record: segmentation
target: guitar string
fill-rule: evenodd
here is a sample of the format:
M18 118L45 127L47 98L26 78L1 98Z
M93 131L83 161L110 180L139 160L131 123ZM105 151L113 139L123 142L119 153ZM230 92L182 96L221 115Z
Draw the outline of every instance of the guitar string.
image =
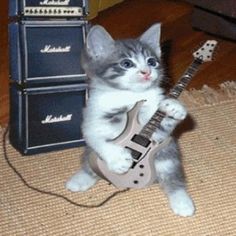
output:
M183 90L188 84L193 77L196 72L197 72L198 68L202 63L202 60L196 59L190 64L190 65L181 78L174 87L170 90L169 97L177 98ZM159 127L162 120L165 116L166 115L162 112L158 110L154 114L149 121L142 129L140 133L140 135L141 135L149 139L150 139L155 129ZM154 125L150 122L154 121L157 123Z
M9 167L24 185L29 189L41 194L50 196L61 199L77 207L86 208L98 208L105 205L108 202L113 198L118 195L126 192L130 190L130 188L124 188L126 189L116 191L99 203L97 204L90 204L92 205L78 203L61 194L56 193L49 191L43 190L35 187L27 182L25 178L23 176L18 170L12 163L8 155L7 148L6 139L7 141L7 136L9 129L9 125L5 129L2 140L3 142L3 155L6 162Z

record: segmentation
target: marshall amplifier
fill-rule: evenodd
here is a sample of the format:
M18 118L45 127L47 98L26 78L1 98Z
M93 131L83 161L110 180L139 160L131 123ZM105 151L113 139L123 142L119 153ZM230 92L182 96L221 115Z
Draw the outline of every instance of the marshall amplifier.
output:
M35 17L39 18L44 17L50 18L57 17L66 17L66 18L70 17L74 17L79 18L87 15L88 13L88 7L87 0L10 0L9 3L9 16L13 17L17 16L25 18L31 18Z
M80 65L80 56L84 43L87 24L85 21L23 21L20 23L11 23L9 26L10 62L10 77L12 81L21 84L29 85L43 83L80 82L85 80L86 76Z
M24 89L18 88L16 84L12 84L10 90L10 141L15 148L23 154L33 154L48 151L56 150L84 145L84 141L82 135L80 127L82 120L82 110L86 101L86 92L87 84L82 84L64 85L49 87L26 88Z

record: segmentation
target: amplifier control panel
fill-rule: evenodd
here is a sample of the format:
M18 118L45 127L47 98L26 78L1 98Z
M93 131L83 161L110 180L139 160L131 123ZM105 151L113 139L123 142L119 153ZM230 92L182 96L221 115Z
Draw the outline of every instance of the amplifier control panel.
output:
M46 16L50 17L63 16L72 16L79 17L83 16L83 9L80 7L25 7L24 10L24 15L27 16Z
M9 2L9 16L12 17L23 17L27 19L28 18L32 19L33 17L37 18L38 17L56 18L60 17L68 17L81 18L85 17L88 13L88 1L86 0L12 0L10 1Z

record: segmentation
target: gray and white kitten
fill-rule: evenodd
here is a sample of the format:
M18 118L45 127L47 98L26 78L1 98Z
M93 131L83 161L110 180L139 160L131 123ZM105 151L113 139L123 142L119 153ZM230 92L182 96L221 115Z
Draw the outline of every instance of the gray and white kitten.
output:
M124 129L127 119L126 113L133 108L137 101L146 100L139 113L138 120L144 126L158 108L159 108L168 115L161 123L161 128L155 132L152 138L158 142L169 136L177 124L186 117L187 113L185 108L178 100L166 98L160 84L164 78L161 60L160 35L160 24L156 24L151 27L137 39L119 40L113 40L107 31L102 27L97 25L92 27L88 34L84 52L82 56L82 64L85 71L91 80L90 84L89 97L86 107L83 114L84 117L82 126L83 134L87 144L84 154L82 169L73 175L66 183L66 188L73 192L80 191L86 191L96 183L99 179L89 166L88 161L88 157L93 149L106 162L109 169L114 172L120 174L127 172L132 164L132 158L130 152L126 149L115 144L110 141L120 135ZM194 205L190 197L186 191L185 182L181 162L179 158L180 155L177 144L173 138L170 144L162 149L159 153L156 153L155 165L157 176L157 180L167 196L171 208L175 214L183 216L189 216L193 215L195 210Z

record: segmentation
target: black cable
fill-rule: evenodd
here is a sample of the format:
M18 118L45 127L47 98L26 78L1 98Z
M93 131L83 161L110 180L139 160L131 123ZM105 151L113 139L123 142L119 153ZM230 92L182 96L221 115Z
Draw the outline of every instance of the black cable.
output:
M8 132L9 130L9 126L7 126L5 131L3 135L3 146L4 158L8 165L16 175L26 187L32 190L41 194L43 194L51 196L58 198L60 198L69 203L78 207L89 208L96 208L100 207L104 205L110 200L119 194L126 192L130 189L129 188L125 188L127 189L117 191L112 194L100 203L92 205L80 204L60 194L54 193L52 192L39 189L29 184L22 175L10 161L7 152L6 141Z

